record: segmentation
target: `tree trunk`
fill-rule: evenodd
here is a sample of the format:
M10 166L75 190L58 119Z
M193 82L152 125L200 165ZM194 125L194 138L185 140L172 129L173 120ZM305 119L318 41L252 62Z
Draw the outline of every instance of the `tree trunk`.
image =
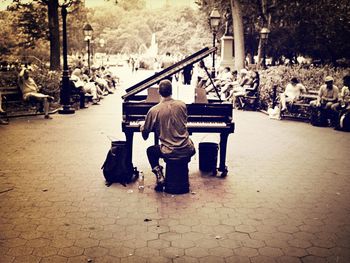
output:
M233 25L234 42L235 64L235 69L239 71L240 69L244 68L245 54L244 41L244 37L243 22L240 4L239 0L231 0L231 5Z
M59 23L58 0L50 0L47 2L48 8L48 14L49 28L50 50L50 70L59 70L60 68L60 42L59 27Z
M260 37L259 38L258 50L257 57L257 64L260 69L262 64L262 58L261 60L262 54L262 41Z

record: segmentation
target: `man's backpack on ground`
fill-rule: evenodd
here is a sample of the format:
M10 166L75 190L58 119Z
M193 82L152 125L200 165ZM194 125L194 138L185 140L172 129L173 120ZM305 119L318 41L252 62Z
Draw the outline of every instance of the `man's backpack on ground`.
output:
M350 111L345 109L346 110L341 111L339 114L338 120L335 127L336 130L345 131L350 132Z
M313 126L322 127L326 127L328 126L328 122L326 112L327 111L323 109L314 108L311 112L310 122Z
M119 183L125 186L129 183L134 182L138 177L138 171L133 166L132 162L130 161L128 149L127 145L125 141L113 141L112 144L111 149L108 151L106 159L104 163L101 168L103 171L104 176L106 181L106 185L109 186L113 183Z

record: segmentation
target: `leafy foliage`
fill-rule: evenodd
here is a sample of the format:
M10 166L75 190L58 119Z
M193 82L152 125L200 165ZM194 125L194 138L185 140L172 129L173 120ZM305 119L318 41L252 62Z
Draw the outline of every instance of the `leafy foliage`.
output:
M94 29L94 36L97 41L102 37L107 43L106 50L110 53L115 53L119 52L126 53L139 53L139 49L143 50L149 47L152 33L156 33L157 40L160 53L164 53L169 50L171 53L186 54L211 44L211 37L205 21L205 16L201 13L195 10L185 7L172 7L171 9L165 8L155 10L139 9L127 10L118 5L117 6L106 8L100 8L91 12L89 16L92 25Z
M269 26L270 31L269 40L267 47L267 53L275 61L284 56L294 61L298 55L308 56L326 62L334 62L338 59L342 58L346 58L350 59L350 43L347 38L350 34L350 7L349 0L313 0L309 1L299 0L259 0L255 1L245 0L240 0L242 6L245 36L246 50L250 53L256 54L259 38L259 32L263 26ZM220 34L222 34L224 29L224 15L229 8L228 1L222 0L218 1L210 0L197 0L200 10L209 17L210 10L215 6L220 8L219 10L222 15ZM268 17L271 16L270 24Z
M13 26L14 31L13 34L20 36L17 40L18 46L23 47L34 47L37 40L47 37L48 30L48 26L46 16L46 10L43 6L36 2L27 2L23 3L19 1L14 1L13 5L10 5L8 9L12 14L16 14L13 19L14 27Z

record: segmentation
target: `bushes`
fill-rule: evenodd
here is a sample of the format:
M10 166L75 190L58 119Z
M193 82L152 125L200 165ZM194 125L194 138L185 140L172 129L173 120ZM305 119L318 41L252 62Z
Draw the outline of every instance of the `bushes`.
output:
M260 75L260 108L266 110L272 102L271 98L273 85L277 85L277 94L283 92L286 86L292 77L296 77L306 88L308 90L318 90L321 85L324 84L324 78L329 75L334 78L334 83L340 90L343 85L343 77L349 73L349 69L337 69L333 67L327 66L322 67L304 66L294 65L296 66L277 66L268 68L268 69L259 71Z

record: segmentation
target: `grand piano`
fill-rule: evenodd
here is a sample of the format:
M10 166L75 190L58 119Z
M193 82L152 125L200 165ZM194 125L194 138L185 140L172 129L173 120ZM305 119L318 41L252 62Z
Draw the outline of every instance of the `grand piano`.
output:
M136 84L126 90L126 94L122 96L123 101L122 110L123 117L122 124L122 130L125 134L130 154L130 160L132 163L133 136L135 132L140 132L140 125L145 119L147 113L150 108L158 103L159 97L156 86L159 81L179 72L185 67L201 60L212 53L215 52L216 48L204 48L167 68ZM226 164L226 156L227 142L229 134L233 133L235 126L233 120L233 104L222 102L214 83L206 69L205 69L210 80L215 89L217 95L217 99L208 100L205 93L205 89L196 89L194 103L186 103L188 115L187 127L190 134L195 133L220 133L220 158L218 170L221 174L220 177L225 177L228 172ZM158 139L155 134L155 143L158 144ZM141 94L146 90L148 94Z

